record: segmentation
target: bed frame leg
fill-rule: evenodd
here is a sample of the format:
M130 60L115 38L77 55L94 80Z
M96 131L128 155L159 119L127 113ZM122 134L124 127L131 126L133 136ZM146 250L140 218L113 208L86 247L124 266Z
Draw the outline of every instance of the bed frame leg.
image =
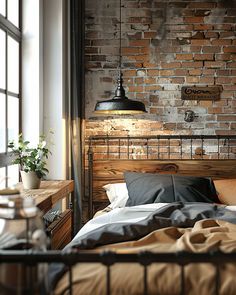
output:
M106 292L107 290L106 294L108 295L112 294L110 292L110 284L111 286L110 282L111 278L111 273L110 266L107 266L106 278L106 282L107 286L106 287Z
M143 274L144 282L144 290L143 294L146 295L148 295L148 285L147 278L148 274L147 271L147 267L148 266L144 265L144 276Z
M180 295L185 295L185 272L184 265L181 265L181 288Z

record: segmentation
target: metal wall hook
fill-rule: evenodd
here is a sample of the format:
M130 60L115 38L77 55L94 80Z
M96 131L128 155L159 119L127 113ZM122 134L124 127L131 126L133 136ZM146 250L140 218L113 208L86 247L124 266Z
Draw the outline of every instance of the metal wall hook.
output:
M199 117L193 112L195 111L190 110L186 110L188 111L185 111L184 121L189 122L193 122L194 120L194 118Z

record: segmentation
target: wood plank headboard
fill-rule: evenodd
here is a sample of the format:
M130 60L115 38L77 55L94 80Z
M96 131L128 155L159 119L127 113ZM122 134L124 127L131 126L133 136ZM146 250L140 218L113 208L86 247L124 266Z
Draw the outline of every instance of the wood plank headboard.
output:
M95 210L108 204L108 199L102 186L109 183L124 182L123 171L129 171L155 173L176 173L184 175L205 176L215 179L236 178L236 136L175 136L129 137L111 137L103 136L91 137L89 140L88 164L89 170L89 216L92 217Z

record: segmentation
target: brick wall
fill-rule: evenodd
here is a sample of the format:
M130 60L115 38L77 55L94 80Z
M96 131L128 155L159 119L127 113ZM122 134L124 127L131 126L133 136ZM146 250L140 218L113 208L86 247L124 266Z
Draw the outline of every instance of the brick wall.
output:
M113 96L116 85L119 45L119 0L86 0L86 78L86 107L85 136L97 134L129 135L160 134L236 134L236 32L236 1L190 1L152 0L122 0L122 48L124 81L127 97L142 101L146 104L147 114L135 116L103 117L94 115L93 110L97 100L109 99ZM181 101L181 89L182 85L195 85L199 86L222 85L221 99L217 101ZM194 111L198 117L191 123L184 122L184 112L189 109Z

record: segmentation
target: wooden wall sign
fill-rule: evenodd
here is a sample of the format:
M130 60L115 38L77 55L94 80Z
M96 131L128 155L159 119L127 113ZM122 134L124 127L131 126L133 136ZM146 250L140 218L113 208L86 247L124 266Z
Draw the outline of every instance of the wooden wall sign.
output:
M186 100L219 100L220 98L221 86L212 86L206 87L188 86L183 86L181 90L181 99Z

